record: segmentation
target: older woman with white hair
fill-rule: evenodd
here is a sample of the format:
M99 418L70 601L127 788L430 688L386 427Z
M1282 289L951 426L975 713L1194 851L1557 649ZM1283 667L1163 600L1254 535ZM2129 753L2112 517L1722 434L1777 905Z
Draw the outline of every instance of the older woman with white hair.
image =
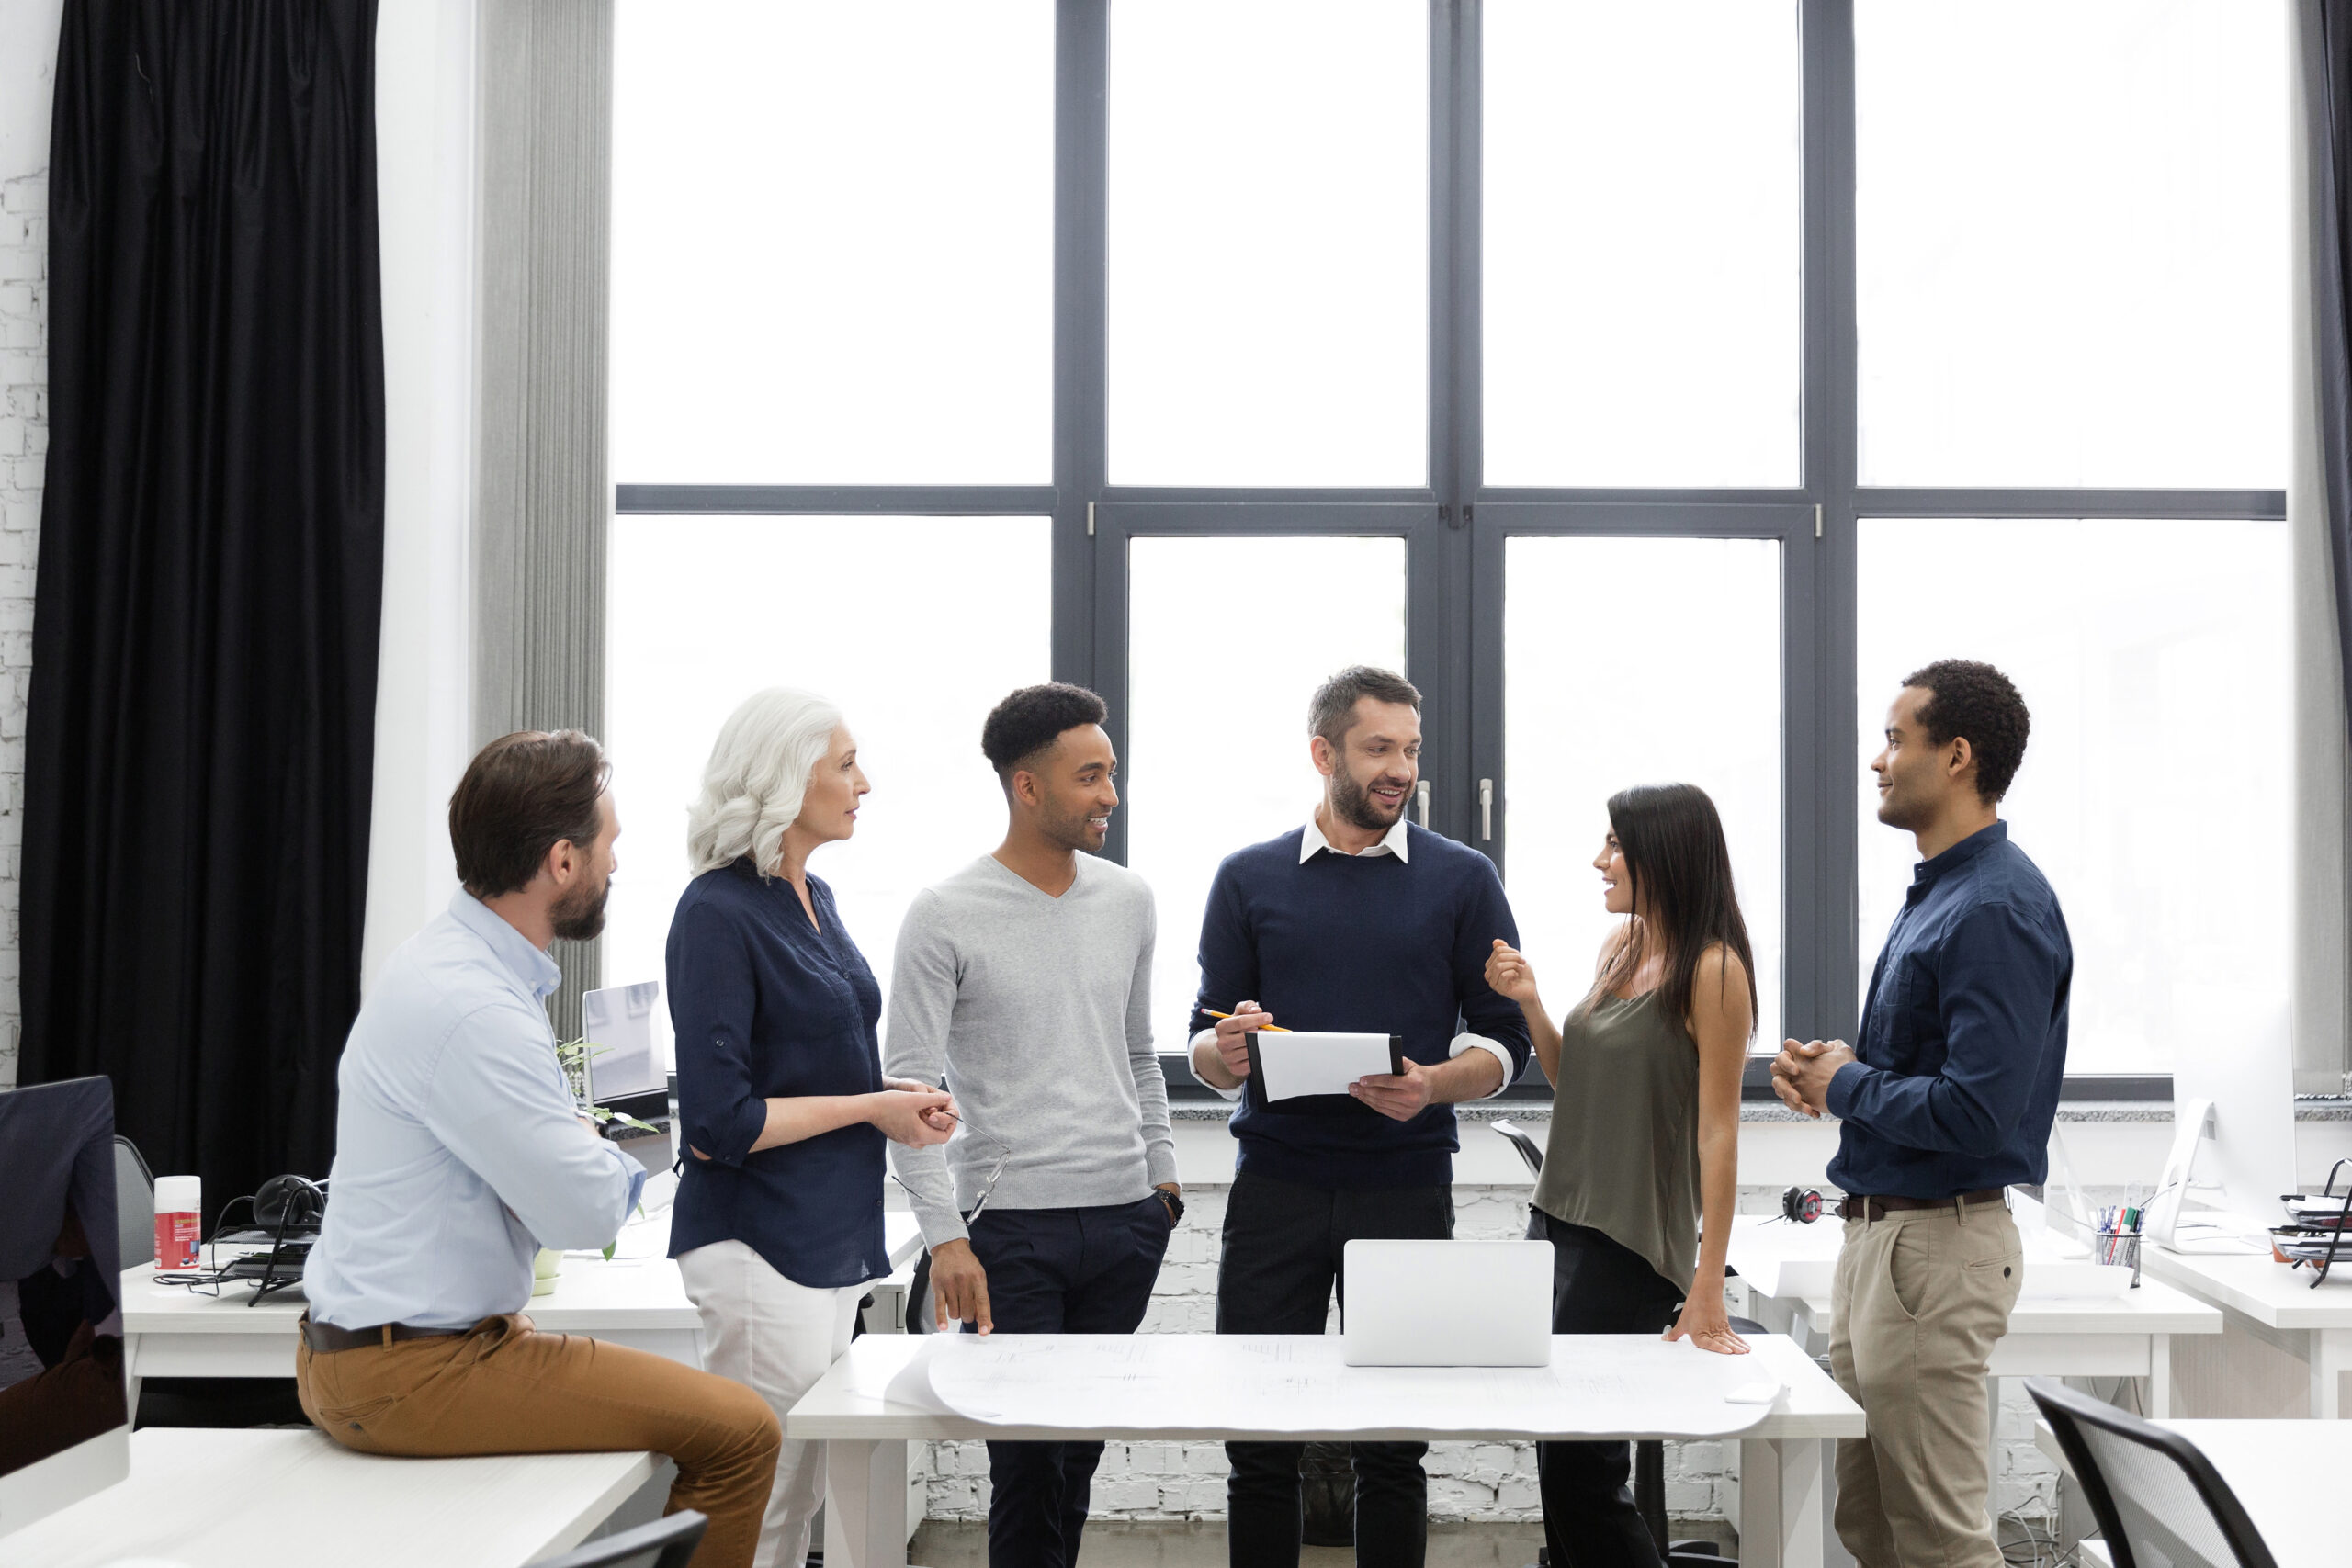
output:
M667 942L667 976L676 1044L680 1122L691 1154L673 1207L672 1250L701 1318L706 1370L748 1384L783 1416L846 1349L863 1285L889 1272L882 1225L885 1138L915 1146L945 1142L954 1127L951 1098L931 1087L882 1077L876 1030L882 1001L873 973L842 925L831 889L806 868L817 847L851 837L866 784L852 736L833 705L806 692L775 688L748 697L722 726L688 822L688 851L696 874L680 899ZM823 1491L822 1444L786 1441L779 1457L755 1564L800 1564Z

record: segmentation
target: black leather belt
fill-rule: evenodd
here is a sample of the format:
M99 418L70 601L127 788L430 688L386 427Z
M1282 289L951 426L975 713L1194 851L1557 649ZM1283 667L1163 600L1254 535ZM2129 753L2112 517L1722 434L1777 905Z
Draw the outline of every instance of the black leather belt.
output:
M1998 1204L2006 1209L2006 1188L1996 1188L1963 1193L1941 1199L1920 1199L1898 1196L1853 1196L1841 1201L1837 1209L1838 1218L1876 1220L1893 1212L1952 1209L1963 1204L1970 1206Z
M396 1324L353 1331L311 1321L305 1314L299 1325L303 1342L314 1353L335 1353L361 1348L388 1348L392 1342L415 1339L459 1337L469 1331L424 1327Z

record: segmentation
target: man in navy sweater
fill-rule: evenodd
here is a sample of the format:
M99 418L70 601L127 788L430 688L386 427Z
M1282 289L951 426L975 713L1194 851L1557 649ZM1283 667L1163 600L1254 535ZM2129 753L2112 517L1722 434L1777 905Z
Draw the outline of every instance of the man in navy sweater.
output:
M1326 1320L1348 1240L1446 1238L1452 1235L1451 1156L1459 1145L1451 1104L1497 1094L1524 1068L1532 1047L1522 1015L1484 982L1484 959L1496 937L1516 944L1516 927L1493 864L1478 852L1406 821L1420 754L1419 693L1396 673L1356 666L1327 681L1310 705L1311 750L1325 796L1306 826L1227 857L1209 892L1200 944L1202 989L1192 1022L1194 1075L1240 1103L1230 1122L1240 1149L1223 1227L1217 1314L1218 1333L1322 1333ZM1246 1033L1281 1021L1293 1029L1401 1034L1407 1072L1360 1078L1348 1094L1267 1101L1250 1087ZM1230 1562L1295 1568L1301 1545L1300 1443L1227 1443ZM1425 1443L1352 1444L1358 1562L1419 1568L1426 1540Z

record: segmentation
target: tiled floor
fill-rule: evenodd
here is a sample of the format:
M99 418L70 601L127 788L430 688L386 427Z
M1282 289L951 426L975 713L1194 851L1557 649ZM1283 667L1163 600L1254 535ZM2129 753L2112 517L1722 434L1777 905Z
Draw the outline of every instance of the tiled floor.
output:
M1223 1522L1128 1523L1103 1520L1087 1527L1080 1551L1084 1568L1223 1568L1228 1560ZM1543 1540L1540 1524L1431 1526L1427 1568L1527 1568ZM916 1535L909 1558L925 1568L986 1568L985 1526L976 1523L927 1521ZM1340 1568L1355 1561L1351 1548L1306 1548L1301 1554L1302 1568Z

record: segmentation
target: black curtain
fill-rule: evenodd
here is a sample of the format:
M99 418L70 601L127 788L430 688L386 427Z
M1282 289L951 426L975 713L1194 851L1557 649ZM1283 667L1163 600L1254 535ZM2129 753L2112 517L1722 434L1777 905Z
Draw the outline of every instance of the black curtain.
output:
M374 138L374 0L67 0L56 73L51 174L50 421L28 726L21 938L25 1081L105 1073L114 1083L118 1123L159 1171L201 1174L208 1213L280 1170L324 1175L333 1151L335 1062L357 1003L368 829L382 548L384 422Z
M2304 131L2310 168L2311 320L2321 482L2347 705L2347 719L2352 721L2352 338L2347 338L2347 299L2352 298L2352 0L2301 0L2296 8L2298 49L2304 92Z

